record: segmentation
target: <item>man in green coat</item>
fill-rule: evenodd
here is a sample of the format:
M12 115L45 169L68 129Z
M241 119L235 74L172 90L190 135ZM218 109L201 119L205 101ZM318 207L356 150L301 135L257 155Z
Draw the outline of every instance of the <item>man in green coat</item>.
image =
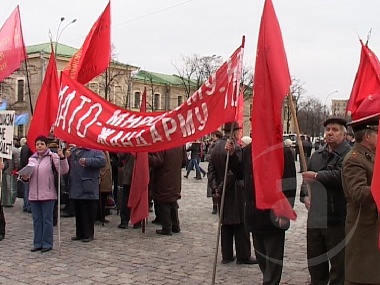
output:
M351 122L355 137L356 142L353 148L347 155L343 162L342 175L342 182L344 191L347 199L346 238L345 273L345 285L362 284L380 284L380 253L378 248L379 230L379 211L376 206L374 199L371 193L371 186L378 132L378 127L379 117L378 115Z

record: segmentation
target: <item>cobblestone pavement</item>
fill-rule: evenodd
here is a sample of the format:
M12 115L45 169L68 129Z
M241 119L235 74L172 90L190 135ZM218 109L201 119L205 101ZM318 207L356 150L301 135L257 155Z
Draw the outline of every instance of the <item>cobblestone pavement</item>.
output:
M155 232L159 227L151 223L154 218L153 212L150 215L145 235L140 230L129 228L124 230L116 228L120 220L115 211L108 217L111 223L95 226L95 240L87 244L69 239L75 234L74 218L61 218L61 247L58 246L57 227L54 233L55 248L48 253L30 252L32 246L33 232L31 215L22 212L22 199L17 199L14 208L4 208L7 223L5 239L0 242L0 284L113 284L158 284L211 284L217 232L217 216L211 214L211 199L206 197L206 179L194 180L192 171L188 179L183 179L179 213L181 224L181 232L172 236L159 236ZM297 197L296 202L297 221L292 223L286 235L285 256L282 284L307 284L309 279L307 270L305 232L306 210ZM261 284L261 275L258 265L237 265L233 263L225 265L220 264L221 256L219 251L216 276L216 284ZM206 167L206 163L201 164Z

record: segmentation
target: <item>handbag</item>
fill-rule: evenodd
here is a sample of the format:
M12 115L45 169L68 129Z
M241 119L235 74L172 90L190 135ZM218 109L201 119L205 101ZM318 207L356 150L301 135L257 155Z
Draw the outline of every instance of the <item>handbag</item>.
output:
M116 205L114 200L112 196L110 195L107 196L107 197L105 206L109 208L114 208Z
M17 180L16 195L17 198L24 198L25 187L24 184L24 183L26 183L21 180Z

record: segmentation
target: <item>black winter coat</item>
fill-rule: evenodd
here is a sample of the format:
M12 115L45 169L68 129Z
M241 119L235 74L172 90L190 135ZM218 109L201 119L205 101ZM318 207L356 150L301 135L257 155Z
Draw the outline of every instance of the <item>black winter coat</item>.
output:
M244 148L241 159L239 157L239 153L235 151L235 152L231 157L231 168L238 179L244 179L245 199L245 224L247 231L260 233L280 231L285 230L289 228L289 224L283 228L280 228L272 210L261 210L257 209L254 185L252 156L251 145L250 144ZM284 194L293 208L294 205L294 201L296 193L296 172L293 154L289 148L284 147L284 171L282 185Z
M237 180L232 171L228 171L226 181L226 189L223 212L222 224L229 225L240 224L244 223L244 199L243 188L241 182ZM213 192L217 189L222 196L223 186L227 154L225 148L227 137L223 137L215 146L212 151L208 168L208 183ZM241 149L239 148L239 153L241 153Z
M341 226L345 224L346 214L346 200L342 185L341 173L343 160L344 158L351 148L348 142L345 139L334 151L329 152L327 144L313 153L308 168L309 171L317 172L317 180L311 184L311 201L310 210L308 216L308 225L314 227L321 227L323 228L329 225ZM306 185L302 185L300 198L302 203L307 192Z
M152 169L151 174L152 195L155 202L162 203L172 203L181 198L181 168L186 166L186 160L187 158L186 151L184 146L181 146L153 153L149 153L149 165Z

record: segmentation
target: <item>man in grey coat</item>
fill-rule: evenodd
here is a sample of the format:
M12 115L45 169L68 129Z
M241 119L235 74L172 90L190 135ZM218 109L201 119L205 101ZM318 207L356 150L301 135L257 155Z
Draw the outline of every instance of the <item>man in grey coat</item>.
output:
M94 224L96 219L97 207L99 196L99 187L100 169L106 165L106 161L102 151L78 147L77 147L71 150L70 163L70 197L74 202L76 222L76 236L72 237L72 240L80 240L83 242L91 242L94 238Z

